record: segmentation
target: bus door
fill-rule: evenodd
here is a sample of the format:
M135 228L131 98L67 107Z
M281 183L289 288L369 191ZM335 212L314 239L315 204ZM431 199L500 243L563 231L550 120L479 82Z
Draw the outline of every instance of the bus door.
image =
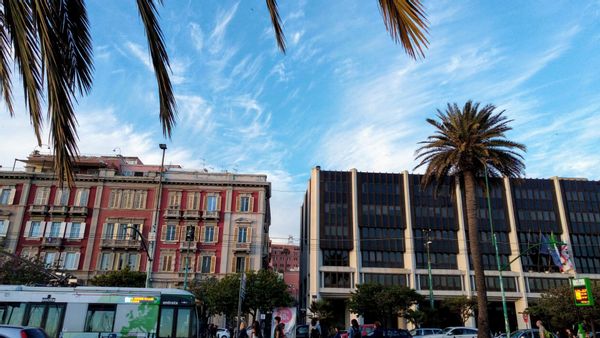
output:
M176 295L163 295L161 297L161 301L159 317L158 338L194 338L198 337L198 323L194 299L190 297L183 297Z
M29 303L27 309L23 323L26 326L43 328L50 338L57 338L61 331L65 312L66 304L62 303Z

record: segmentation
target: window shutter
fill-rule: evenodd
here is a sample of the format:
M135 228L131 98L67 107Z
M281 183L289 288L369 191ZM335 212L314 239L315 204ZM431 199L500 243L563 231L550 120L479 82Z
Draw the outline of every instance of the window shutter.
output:
M48 238L50 234L51 228L52 228L51 226L52 222L40 222L43 223L42 229L43 231L43 237Z
M23 237L29 238L30 231L31 227L31 221L27 221L26 224L24 231Z
M80 231L77 238L79 239L83 239L85 235L86 223L81 223L80 226Z
M205 194L202 198L202 204L201 208L203 211L207 211L207 195Z
M70 235L71 234L72 222L67 222L66 225L65 231L63 235L63 238L71 238Z
M210 273L215 273L216 263L216 256L211 256L210 261Z
M10 205L14 204L14 200L16 192L16 186L11 186L11 189L8 200L8 204Z
M59 238L64 238L65 236L65 234L66 222L61 222L60 230L59 234Z
M165 266L164 268L165 260L166 256L162 255L161 255L159 259L159 271L165 271Z
M250 258L251 257L247 256L245 258L245 271L250 271Z
M66 254L65 252L61 252L58 259L58 266L61 270L62 269L65 267L65 260Z
M252 196L250 197L249 198L249 208L248 212L254 212L254 197Z
M220 193L217 197L217 204L216 211L221 211L221 197Z
M205 234L206 236L206 226L201 226L200 229L200 240L202 243L206 243L205 238L206 238Z
M78 251L76 254L75 252L74 266L73 270L77 270L79 269L79 265L80 255L81 255Z
M241 211L241 196L238 194L236 197L236 202L235 200L236 205L235 209L238 213L239 212Z
M115 262L115 255L114 253L110 253L109 255L109 259L108 270L115 270L114 264Z
M163 224L161 228L160 239L163 243L164 242L166 241L167 229L168 224Z
M134 271L139 271L140 269L140 260L141 256L140 254L136 254L136 260L134 266Z
M200 228L199 226L195 226L194 235L194 241L197 242L200 240Z
M0 236L6 236L7 234L8 227L10 223L11 222L7 219L3 220L4 224L4 228L3 229L1 233L0 231Z
M185 241L186 237L186 231L185 226L177 226L177 239L181 242Z
M234 229L234 235L233 242L236 243L238 242L238 236L239 228L236 226Z
M219 241L219 228L216 224L214 227L214 232L213 243L218 243Z
M141 195L142 200L141 207L143 209L147 208L146 207L147 197L147 192L148 191L144 190Z
M247 234L246 243L251 243L252 241L252 232L253 228L250 226L248 226L247 229Z
M236 257L234 257L236 256L232 257L232 265L231 263L232 268L232 272L234 272L235 274L236 270Z

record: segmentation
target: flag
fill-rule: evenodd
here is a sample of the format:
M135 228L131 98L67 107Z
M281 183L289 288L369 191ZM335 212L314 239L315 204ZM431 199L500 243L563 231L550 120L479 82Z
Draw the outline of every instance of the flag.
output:
M559 269L562 269L562 263L560 257L560 253L556 245L556 241L553 234L551 234L550 241L546 236L542 234L541 239L540 253L543 254L550 255L553 262Z
M565 244L564 244L560 246L560 257L562 265L561 271L563 272L576 274L576 272L574 264L572 260L571 259L570 252L567 245Z

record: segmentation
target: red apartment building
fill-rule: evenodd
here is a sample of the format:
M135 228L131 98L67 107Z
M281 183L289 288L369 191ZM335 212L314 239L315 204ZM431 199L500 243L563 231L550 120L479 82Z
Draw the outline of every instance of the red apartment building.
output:
M295 299L298 300L299 282L299 269L300 247L296 245L286 244L276 244L272 243L270 249L270 261L269 265L273 270L282 274L284 280L289 287L290 292Z
M74 188L60 188L52 171L52 157L34 152L25 161L25 171L0 171L0 244L5 250L23 256L40 258L48 267L68 271L84 283L96 274L128 268L137 271L147 271L148 257L139 234L156 244L152 262L151 283L152 287L175 287L181 284L188 266L189 279L264 268L268 263L268 234L270 222L270 185L265 175L254 175L183 170L179 165L164 166L161 174L161 166L145 165L136 157L112 156L81 157L75 162L76 180Z

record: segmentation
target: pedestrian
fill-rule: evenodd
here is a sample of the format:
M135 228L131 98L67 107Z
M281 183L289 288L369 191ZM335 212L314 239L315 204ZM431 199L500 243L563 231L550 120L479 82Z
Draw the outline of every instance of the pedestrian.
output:
M362 338L362 334L357 320L356 319L352 319L350 328L348 330L348 338Z
M309 337L312 338L320 338L321 336L321 328L318 319L314 318L312 318L309 327Z
M552 338L548 336L550 336L550 334L545 328L541 320L537 320L536 325L538 327L539 331L539 337L542 338Z
M381 326L381 322L377 321L375 321L374 324L374 330L371 336L369 337L374 338L382 338L384 337L383 330Z
M335 334L333 338L341 338L341 335L339 327L336 326L335 329Z
M572 330L569 328L568 328L564 331L566 331L566 337L569 338L574 338L576 337Z
M237 338L249 338L246 330L246 326L245 322L242 321L240 324Z
M276 315L275 319L274 338L285 338L285 324L281 322L281 317L277 316Z
M260 325L258 321L254 321L251 328L251 333L249 334L249 338L262 338L261 330Z

